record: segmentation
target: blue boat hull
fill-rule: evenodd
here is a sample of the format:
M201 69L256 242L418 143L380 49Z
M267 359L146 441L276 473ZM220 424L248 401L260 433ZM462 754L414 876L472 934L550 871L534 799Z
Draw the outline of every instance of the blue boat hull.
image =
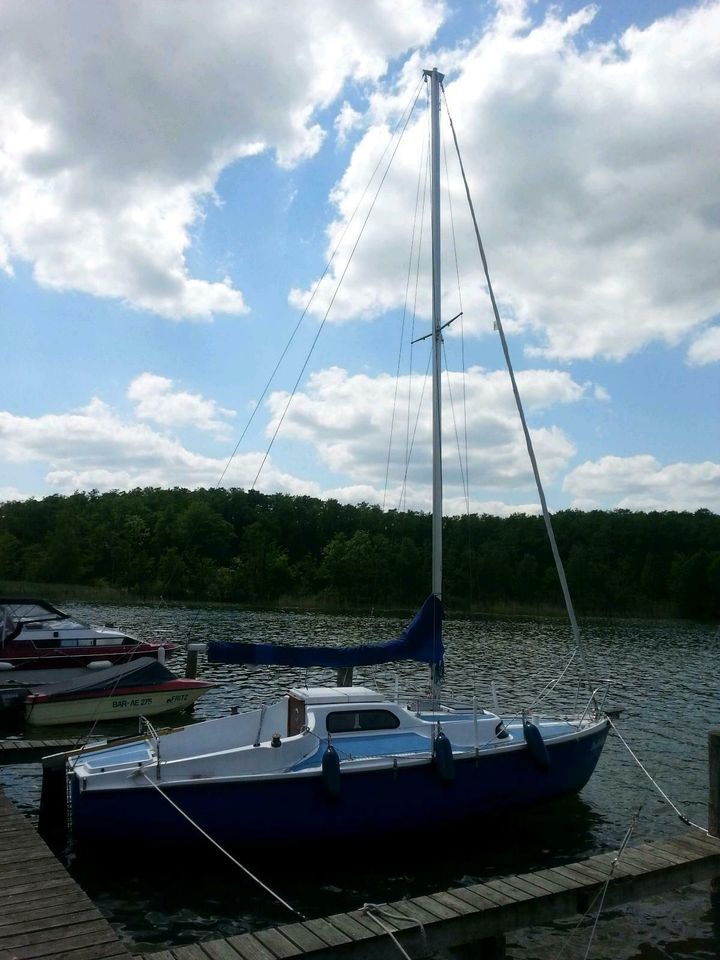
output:
M321 775L229 782L197 782L161 787L167 796L221 845L233 848L312 841L319 844L333 840L414 832L435 823L449 825L535 804L579 791L589 779L597 763L609 729L605 723L584 736L548 746L549 767L543 770L527 748L454 761L454 779L449 780L431 763L406 768L341 773L339 791L329 790ZM122 791L81 790L75 777L72 788L73 841L80 845L143 843L180 844L207 842L151 785Z

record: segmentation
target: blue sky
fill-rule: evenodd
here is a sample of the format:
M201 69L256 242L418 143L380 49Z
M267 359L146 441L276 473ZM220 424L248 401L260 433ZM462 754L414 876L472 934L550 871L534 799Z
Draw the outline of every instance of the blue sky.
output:
M454 117L551 507L720 510L720 189L716 166L720 149L720 3L682 5L665 0L579 4L317 0L251 2L180 0L172 4L76 1L44 6L7 0L0 9L0 308L4 363L0 389L0 499L147 486L215 486L400 115L420 83L422 67L436 65L446 73L447 104ZM257 484L259 489L428 508L428 404L420 408L427 344L402 349L397 386L399 336L426 119L418 107ZM536 499L451 155L442 198L452 197L465 324L463 373L458 323L446 338L449 381L458 418L466 401L471 509L503 514L536 508ZM222 482L250 487L307 355L355 236L355 221ZM446 408L446 511L466 509L448 400ZM458 296L450 231L444 233L446 318L457 311ZM418 296L416 336L428 330L426 296ZM417 417L417 437L408 466L406 436ZM386 472L394 401L394 443Z

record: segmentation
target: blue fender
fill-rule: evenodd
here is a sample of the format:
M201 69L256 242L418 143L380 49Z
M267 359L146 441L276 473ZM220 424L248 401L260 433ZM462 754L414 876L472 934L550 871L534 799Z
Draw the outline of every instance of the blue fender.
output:
M523 720L523 727L524 737L530 754L535 765L541 770L547 771L550 767L550 759L547 748L540 731L537 726L528 720Z
M329 743L322 758L322 778L325 791L327 798L332 801L338 800L340 796L341 780L340 763L339 756L332 745Z
M451 783L455 778L454 759L450 742L444 733L441 730L437 735L434 742L434 760L435 768L440 779L444 783Z

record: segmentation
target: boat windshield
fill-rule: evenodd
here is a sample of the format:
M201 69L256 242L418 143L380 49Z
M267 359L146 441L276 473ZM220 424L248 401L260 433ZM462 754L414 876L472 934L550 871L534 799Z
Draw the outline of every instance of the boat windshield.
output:
M6 620L9 618L17 623L56 621L62 619L66 619L67 615L50 604L43 601L33 600L14 600L0 599L0 607Z

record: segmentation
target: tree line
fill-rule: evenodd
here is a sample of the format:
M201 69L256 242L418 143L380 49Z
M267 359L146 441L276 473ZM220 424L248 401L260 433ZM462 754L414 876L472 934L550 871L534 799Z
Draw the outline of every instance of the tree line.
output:
M386 512L369 504L343 505L336 501L232 489L148 489L102 493L94 492L0 504L0 581L116 587L132 597L198 601L211 600L259 605L296 604L365 609L414 609L429 591L431 530L429 515L419 512ZM565 511L554 516L554 528L575 604L580 613L665 615L704 618L720 617L720 516L705 509L692 512ZM563 604L542 518L519 514L504 518L476 515L444 519L444 601L451 614L503 609L552 610Z

